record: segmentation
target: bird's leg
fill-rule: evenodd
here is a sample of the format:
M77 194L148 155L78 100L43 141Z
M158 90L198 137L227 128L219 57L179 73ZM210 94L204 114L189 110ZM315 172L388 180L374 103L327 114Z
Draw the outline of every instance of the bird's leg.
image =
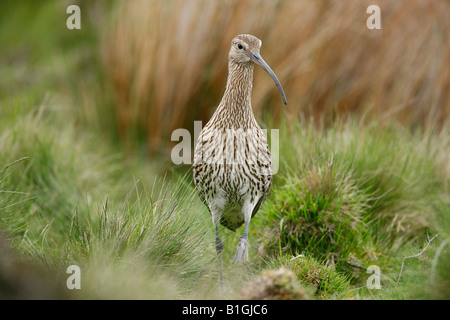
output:
M244 204L244 218L245 224L244 231L240 239L237 250L233 259L232 263L238 262L242 260L243 263L245 264L247 256L248 242L248 233L251 216L253 208L254 207L249 205L245 206Z
M245 222L245 229L240 239L238 246L238 248L233 259L232 263L235 263L241 261L241 259L244 264L246 263L246 259L248 246L248 227L249 223Z
M219 224L217 221L215 224L216 237L215 240L215 245L218 258L219 268L219 276L222 289L224 288L223 275L222 255L222 252L224 247L222 242L219 236Z

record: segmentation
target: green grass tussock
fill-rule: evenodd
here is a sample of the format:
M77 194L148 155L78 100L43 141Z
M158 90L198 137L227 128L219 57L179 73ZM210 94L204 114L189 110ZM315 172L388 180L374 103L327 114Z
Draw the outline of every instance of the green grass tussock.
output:
M282 254L272 260L268 261L265 267L268 269L283 266L293 271L295 274L299 283L309 291L312 292L315 297L321 299L335 299L344 297L350 287L350 281L349 277L338 272L336 270L334 266L329 264L325 261L318 261L310 256Z
M70 216L80 199L91 199L106 191L105 187L109 187L107 191L114 195L113 185L120 184L120 179L115 173L116 167L114 163L118 159L102 153L101 147L96 148L99 156L94 156L91 151L86 153L89 137L75 138L75 130L72 123L57 126L52 123L58 123L58 117L65 111L51 112L45 104L36 106L31 101L29 105L23 105L5 102L3 105L2 118L5 124L9 121L9 126L2 126L0 133L0 162L5 166L19 159L24 160L9 167L5 172L4 183L14 190L26 195L33 200L21 203L24 211L36 213L35 216L41 217L48 223L55 222L54 226L61 232L66 231L70 220ZM19 110L22 109L22 118L9 118L8 110Z
M132 293L134 283L140 281L125 271L127 263L146 270L138 278L147 279L152 283L169 283L170 298L190 293L189 287L195 279L201 278L214 259L208 225L210 218L191 186L187 185L185 177L168 179L155 178L150 190L142 181L134 181L124 173L132 173L134 169L127 167L117 168L120 155L110 156L100 147L94 137L85 132L83 136L75 136L74 128L70 124L60 128L50 123L58 118L58 112L43 106L20 106L23 116L14 120L16 124L2 127L0 131L0 162L2 166L0 173L0 225L16 248L28 257L45 264L56 271L58 281L63 281L65 267L71 264L80 265L86 278L98 277L105 280L98 267L107 268L106 274L117 272L122 275L117 281L130 284L116 294L112 293L106 297L125 297L127 292L136 297L151 297L159 292L154 288L147 293L148 286L141 286L143 291ZM95 281L86 288L86 297L98 297L108 291L97 292L94 284L103 285ZM9 115L5 112L2 120L6 120ZM33 129L23 134L28 127ZM167 292L161 287L161 293Z
M266 225L276 226L276 230L270 229L265 233L269 242L264 245L265 249L274 252L306 252L320 258L328 259L334 263L344 261L350 258L363 257L373 247L373 243L365 243L369 229L367 206L365 197L348 178L340 177L340 173L333 173L333 165L330 160L324 167L318 167L312 163L312 168L302 170L295 175L291 175L284 180L264 207L263 214Z
M403 251L411 246L418 252L427 230L445 230L449 211L447 190L449 185L448 156L443 150L448 150L448 136L445 132L438 134L419 130L415 133L395 125L381 126L375 122L367 126L357 121L335 122L332 127L317 130L313 121L300 124L288 122L280 127L280 171L275 177L272 194L263 206L253 226L261 257L294 256L302 254L335 266L337 271L349 277L355 286L364 285L364 269L371 265L378 265L383 269L386 287L393 288L403 257L412 253ZM431 260L413 270L421 269L430 274Z

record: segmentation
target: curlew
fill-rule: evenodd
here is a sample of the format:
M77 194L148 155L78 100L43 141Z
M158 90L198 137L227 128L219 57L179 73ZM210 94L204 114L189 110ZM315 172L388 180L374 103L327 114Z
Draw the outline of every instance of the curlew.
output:
M223 286L222 255L223 245L219 235L219 223L235 232L243 223L245 226L232 262L240 262L245 263L247 258L249 223L258 210L270 191L272 179L272 169L271 156L266 138L255 119L251 104L251 98L254 64L261 66L274 80L282 96L284 104L288 104L281 85L273 71L262 58L260 54L261 40L251 35L243 34L236 37L232 40L228 61L228 77L224 95L214 114L199 135L195 149L193 170L194 182L200 197L210 211L216 235L215 242L219 265L220 277Z

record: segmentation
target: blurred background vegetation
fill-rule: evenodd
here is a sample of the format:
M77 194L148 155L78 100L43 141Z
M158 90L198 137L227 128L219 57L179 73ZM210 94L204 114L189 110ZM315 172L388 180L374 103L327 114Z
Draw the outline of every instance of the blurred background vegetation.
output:
M59 1L3 0L0 9L0 298L246 298L238 293L253 291L248 288L266 269L289 268L311 298L380 298L385 299L450 298L450 225L450 130L450 4L447 0L370 1L304 0L266 1L256 0L234 1L175 0L163 1ZM229 265L239 237L224 230L227 292L218 291L212 229L209 214L193 190L189 166L174 166L170 160L172 130L183 127L193 133L193 120L208 121L224 92L227 76L227 57L231 39L239 33L250 33L263 40L261 53L283 84L289 103L284 107L271 78L255 67L253 106L256 117L264 128L280 128L280 172L275 176L272 194L252 223L250 265L242 266ZM79 264L83 273L82 291L72 292L65 287L66 266ZM368 265L380 265L382 272L382 290L370 290L365 287ZM368 30L366 8L375 3L381 8L382 30ZM81 9L81 30L66 29L67 7L76 3ZM400 283L395 285L403 257L417 254L436 233L440 234L420 257L407 260ZM273 289L267 296L274 297L281 291ZM275 288L285 282L274 280Z
M150 149L167 142L167 136L177 127L191 128L194 120L208 121L212 107L218 105L225 86L227 75L227 57L231 38L240 33L254 34L263 40L262 53L275 69L290 99L286 112L289 117L311 117L329 122L338 117L356 114L388 120L394 118L403 124L433 126L442 123L449 116L450 86L448 74L448 63L450 56L450 32L446 19L450 11L446 1L378 1L382 11L382 30L369 31L365 25L368 15L364 13L372 1L271 1L250 0L246 1L136 1L120 3L110 25L102 37L102 61L115 96L112 101L119 135L124 135L131 130L137 130L146 137ZM279 106L278 94L264 72L256 70L253 99L254 111L259 117L268 113L277 120L285 110Z

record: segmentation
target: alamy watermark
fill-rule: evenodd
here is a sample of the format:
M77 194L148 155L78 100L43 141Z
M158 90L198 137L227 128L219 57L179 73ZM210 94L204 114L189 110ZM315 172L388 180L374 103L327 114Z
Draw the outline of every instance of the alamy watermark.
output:
M368 18L366 22L366 25L369 30L377 29L381 29L381 10L379 6L375 5L371 5L367 8L366 12L367 14L371 14Z
M77 5L69 5L66 10L66 13L71 15L66 19L66 25L69 30L75 29L81 29L81 8ZM367 7L366 12L368 14L372 14L368 18L366 22L367 28L371 30L376 29L381 29L381 8L377 5L371 5Z
M71 274L67 279L66 281L66 285L69 290L77 289L81 289L81 270L79 266L75 265L71 265L66 269L66 273Z
M194 138L187 129L180 128L173 131L171 137L171 141L178 142L172 149L171 154L171 160L175 165L186 164L212 164L255 165L259 169L261 174L277 174L279 166L279 129L270 129L270 140L271 168L265 167L264 159L267 155L266 144L268 137L268 129L262 129L263 137L259 133L259 129L255 128L251 129L230 129L216 130L212 129L199 140L202 127L202 121L194 121ZM195 156L191 153L195 146ZM210 139L215 141L209 144Z
M66 21L66 25L69 30L76 29L81 29L81 11L79 6L77 5L71 5L67 7L66 12L66 13L71 14L67 19Z
M381 289L381 269L376 265L372 265L367 268L367 273L369 273L373 275L369 276L366 282L366 287L371 290L374 289Z

